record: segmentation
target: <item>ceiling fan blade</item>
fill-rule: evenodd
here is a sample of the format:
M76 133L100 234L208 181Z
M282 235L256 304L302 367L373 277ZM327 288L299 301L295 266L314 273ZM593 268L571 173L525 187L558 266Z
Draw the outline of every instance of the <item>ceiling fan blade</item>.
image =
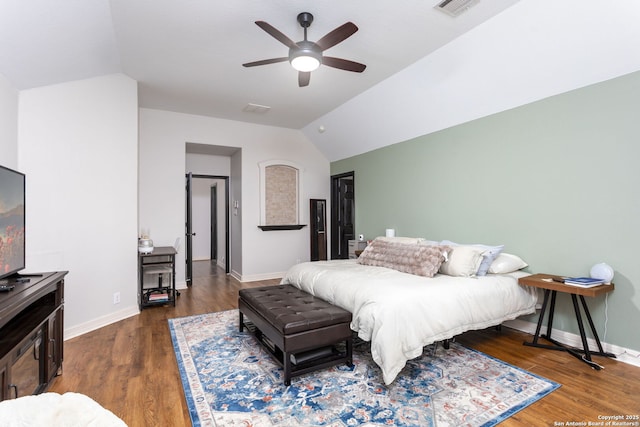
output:
M245 67L251 67L265 65L282 62L288 61L290 59L287 57L281 57L279 58L275 58L263 60L256 61L248 63L242 64Z
M366 69L366 65L356 62L339 58L332 57L328 57L324 56L321 64L331 67L348 71L356 72L361 73Z
M316 43L322 50L326 50L332 47L341 42L349 37L357 31L358 31L358 27L351 22L348 22L330 32L316 42Z
M256 24L266 32L279 41L288 47L293 48L297 44L284 34L271 25L264 21L255 21Z
M299 72L298 75L299 87L304 87L309 85L311 72Z

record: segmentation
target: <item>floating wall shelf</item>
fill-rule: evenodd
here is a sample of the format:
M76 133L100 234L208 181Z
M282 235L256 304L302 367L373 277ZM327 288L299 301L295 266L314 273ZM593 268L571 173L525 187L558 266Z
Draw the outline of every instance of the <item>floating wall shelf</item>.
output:
M261 225L257 226L264 231L268 231L289 230L299 230L307 225L305 224L294 224L292 225Z

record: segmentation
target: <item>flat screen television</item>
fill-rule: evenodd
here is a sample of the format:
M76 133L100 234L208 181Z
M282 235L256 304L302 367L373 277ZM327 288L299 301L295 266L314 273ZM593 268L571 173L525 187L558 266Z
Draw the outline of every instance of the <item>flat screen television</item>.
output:
M25 268L25 175L12 169L0 166L0 279L13 275Z

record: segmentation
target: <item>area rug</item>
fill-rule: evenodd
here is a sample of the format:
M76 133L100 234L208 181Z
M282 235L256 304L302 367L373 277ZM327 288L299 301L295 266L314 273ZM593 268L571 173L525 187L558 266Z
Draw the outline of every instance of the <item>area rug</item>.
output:
M238 311L233 310L168 320L169 326L187 403L193 426L279 426L439 426L493 426L558 388L558 384L456 343L448 349L428 347L420 358L411 360L390 386L384 386L379 368L371 358L368 343L361 341L354 346L354 367L342 365L293 378L290 387L284 386L281 369L246 329L242 334L238 330Z

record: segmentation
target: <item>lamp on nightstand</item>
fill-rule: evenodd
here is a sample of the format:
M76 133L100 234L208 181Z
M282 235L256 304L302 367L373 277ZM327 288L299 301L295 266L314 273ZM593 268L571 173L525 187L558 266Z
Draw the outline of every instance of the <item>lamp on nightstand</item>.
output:
M603 280L606 284L610 284L614 276L614 271L612 267L605 263L598 263L593 266L590 271L590 277L592 278L599 279Z
M143 254L147 254L152 253L154 248L152 239L142 238L139 239L138 251Z

